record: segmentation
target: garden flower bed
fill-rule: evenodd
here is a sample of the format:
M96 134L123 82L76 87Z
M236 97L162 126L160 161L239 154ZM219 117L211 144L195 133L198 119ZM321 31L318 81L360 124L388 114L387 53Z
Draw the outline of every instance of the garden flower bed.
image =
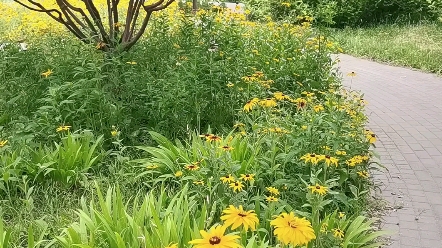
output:
M330 54L340 49L313 27L310 18L299 18L300 23L248 22L245 15L217 7L202 9L191 15L190 4L175 4L155 15L144 38L131 51L108 57L96 50L101 47L81 44L44 16L21 9L15 13L16 5L0 2L0 9L9 15L0 16L0 21L9 25L0 28L0 34L10 42L24 36L29 44L28 51L19 51L17 47L6 47L0 53L0 155L0 194L4 200L0 225L0 246L5 247L179 247L379 247L376 238L385 233L372 230L372 221L366 213L370 190L370 147L376 140L375 134L365 128L364 101L360 93L342 88Z

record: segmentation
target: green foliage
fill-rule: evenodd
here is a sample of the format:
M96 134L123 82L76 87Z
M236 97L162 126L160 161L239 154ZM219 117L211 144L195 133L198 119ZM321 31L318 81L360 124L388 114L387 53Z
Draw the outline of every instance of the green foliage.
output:
M17 192L26 193L27 180L31 180L36 183L42 183L42 184L55 182L67 186L78 184L81 180L85 180L88 172L97 167L106 154L102 151L103 135L96 138L91 132L83 131L84 132L60 134L59 141L49 145L40 145L35 147L30 144L22 144L22 147L13 149L8 147L1 148L0 152L2 155L0 159L0 194L14 195Z
M106 195L101 194L101 188L97 187L98 202L92 201L89 205L82 199L82 209L76 211L80 220L64 230L62 235L57 238L59 244L63 247L99 247L164 247L171 243L177 243L183 245L187 244L198 230L211 223L205 223L206 212L198 210L197 206L205 210L205 206L199 206L193 198L189 198L185 187L175 195L167 196L163 190L157 197L154 190L142 197L137 196L125 203L118 187L108 189Z
M286 1L278 0L263 1L255 0L245 1L253 11L251 17L258 19L265 19L265 16L270 16L277 20L283 20L291 22L299 22L299 19L306 15L314 17L316 23L323 25L336 27L357 26L367 26L382 23L400 22L401 23L415 23L423 20L434 21L441 17L442 1L440 0L377 0L290 0Z
M244 232L241 228L228 227L226 233L241 235L238 241L245 247L281 247L271 222L278 215L292 212L311 225L316 237L306 246L320 248L347 242L349 248L353 245L371 245L378 234L367 227L373 223L357 216L365 216L365 202L370 192L370 181L368 177L372 133L364 131L366 117L363 113L365 102L359 93L346 90L339 83L338 72L330 55L341 49L311 25L314 21L332 24L338 2L318 1L310 3L300 1L295 3L278 3L274 18L283 20L289 14L291 23L270 21L261 24L248 21L244 15L225 11L217 7L190 13L189 2L182 9L155 15L146 35L134 49L137 53L103 54L57 32L30 38L33 45L28 52L20 52L12 46L0 52L0 77L5 83L0 83L0 193L5 204L3 218L9 227L0 226L1 242L9 247L164 247L168 246L191 247L188 242L203 237L200 232L222 224L221 217L227 207L242 207L257 218L256 230ZM324 222L334 229L341 228L347 234L338 235L322 230Z
M0 77L8 84L1 84L0 123L14 139L53 141L55 128L61 125L71 125L73 130L88 129L109 139L112 125L120 131L120 138L134 144L148 142L148 131L154 130L172 138L180 137L190 130L201 132L210 126L215 130L221 130L234 122L236 113L251 92L241 92L225 86L232 82L236 89L248 87L241 78L261 70L280 87L294 88L293 83L311 81L311 87L321 89L327 86L331 62L328 56L336 47L323 47L317 52L304 52L305 49L314 50L305 43L319 35L311 29L272 23L264 27L234 19L225 24L226 18L212 11L204 11L194 19L176 16L174 29L162 32L168 24L166 15L156 20L147 32L149 40L141 40L136 53L127 53L117 56L103 57L101 53L83 47L75 40L50 37L39 41L45 48L33 48L23 53L12 47L8 47L0 55ZM54 72L47 77L39 75L49 69ZM252 53L257 47L259 55ZM24 93L17 97L16 92ZM195 21L202 22L195 26ZM111 146L107 141L105 147Z
M81 133L69 133L64 137L62 137L60 143L55 143L55 147L49 147L45 146L37 148L31 155L30 167L28 166L28 174L33 176L36 180L45 181L48 177L54 181L69 185L75 183L92 168L99 163L103 155L101 149L103 138L103 134L97 138L94 138L92 133L88 132L83 132Z

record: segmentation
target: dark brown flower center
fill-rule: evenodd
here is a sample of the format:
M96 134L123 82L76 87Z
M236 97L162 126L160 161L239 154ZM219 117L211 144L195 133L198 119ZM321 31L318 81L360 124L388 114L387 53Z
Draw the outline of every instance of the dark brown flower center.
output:
M331 157L328 155L325 156L326 159L330 159Z
M314 154L310 154L310 157L314 158L316 155Z
M236 186L238 186L240 184L236 182L235 185Z
M321 189L321 187L319 185L315 187L317 190Z
M242 217L246 217L248 215L244 213L239 213L238 216Z
M291 228L297 228L296 223L292 222L294 221L289 221L288 224Z
M300 107L304 107L305 105L305 103L304 102L300 102L299 105Z
M273 99L269 98L266 98L267 101L271 101Z
M375 134L371 134L371 137L375 137Z
M246 177L250 177L250 175L248 174L246 174Z
M209 241L210 244L213 245L219 244L221 241L221 239L219 237L215 236L214 236L210 238Z
M231 177L228 175L224 178L229 179Z

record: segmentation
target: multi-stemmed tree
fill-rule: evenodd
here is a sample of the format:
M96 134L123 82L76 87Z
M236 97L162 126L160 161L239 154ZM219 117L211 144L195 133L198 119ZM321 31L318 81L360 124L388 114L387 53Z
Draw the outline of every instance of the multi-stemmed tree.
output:
M174 0L159 0L147 5L145 0L128 0L126 9L119 6L121 0L106 0L106 17L102 17L99 10L93 0L79 0L84 4L83 8L74 5L71 0L55 0L58 8L48 8L44 6L36 0L14 0L14 1L31 10L45 13L58 22L62 24L72 33L83 42L90 44L95 44L97 48L103 51L127 51L138 41L144 32L153 13L164 9L174 2ZM124 9L125 15L119 13L119 9ZM124 16L125 20L119 20Z

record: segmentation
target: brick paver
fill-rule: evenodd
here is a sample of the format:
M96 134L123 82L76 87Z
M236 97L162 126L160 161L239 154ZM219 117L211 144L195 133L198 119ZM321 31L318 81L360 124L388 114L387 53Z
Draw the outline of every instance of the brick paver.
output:
M366 113L369 117L369 128L377 134L378 138L375 149L381 157L381 163L388 168L389 173L382 173L374 174L375 180L381 182L382 195L389 203L389 210L384 218L383 228L396 232L392 235L389 247L394 248L442 248L442 79L434 75L397 67L390 66L345 55L338 55L341 61L339 65L344 78L344 85L353 89L361 90L368 103ZM345 74L353 71L358 75L352 79Z

